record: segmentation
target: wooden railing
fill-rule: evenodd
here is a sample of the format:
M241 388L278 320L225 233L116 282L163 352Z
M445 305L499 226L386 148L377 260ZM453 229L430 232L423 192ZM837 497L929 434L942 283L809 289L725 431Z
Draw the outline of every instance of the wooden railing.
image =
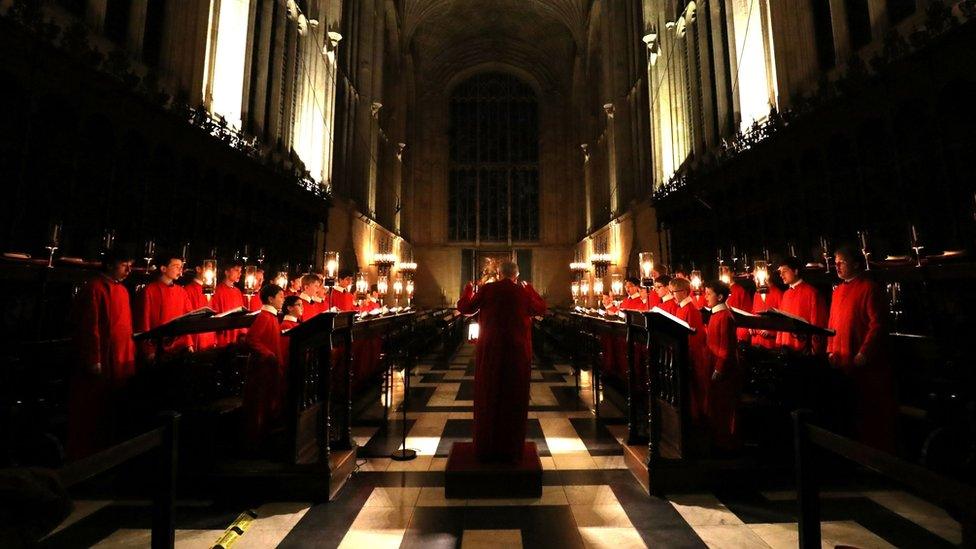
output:
M175 503L177 468L177 445L179 414L170 412L163 415L163 425L155 429L65 466L58 471L61 482L67 488L102 474L146 453L156 452L158 457L154 478L155 487L152 508L151 548L158 549L175 547Z
M871 470L908 487L922 496L940 504L950 511L958 513L962 528L962 547L976 547L976 488L957 482L916 464L901 459L885 452L844 437L810 423L812 413L807 410L793 411L795 460L795 470L799 511L799 548L804 549L821 548L819 484L814 453L816 448L821 448Z

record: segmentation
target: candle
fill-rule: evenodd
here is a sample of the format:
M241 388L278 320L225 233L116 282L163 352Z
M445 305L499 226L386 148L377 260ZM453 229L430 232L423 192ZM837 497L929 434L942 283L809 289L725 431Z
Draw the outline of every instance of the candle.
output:
M62 225L59 223L54 223L51 227L50 237L49 241L52 247L58 247L60 241L62 229Z
M912 243L914 247L918 242L918 236L917 232L916 227L915 225L911 225Z
M867 243L867 232L865 231L859 231L858 234L862 250L866 250L868 246Z

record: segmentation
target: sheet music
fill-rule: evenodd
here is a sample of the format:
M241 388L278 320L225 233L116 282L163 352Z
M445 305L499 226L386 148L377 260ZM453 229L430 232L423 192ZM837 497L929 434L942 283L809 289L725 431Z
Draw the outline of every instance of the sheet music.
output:
M222 318L242 314L246 314L250 311L245 307L242 306L214 315L215 318Z
M688 323L681 319L656 306L651 309L650 313L651 312L658 314L684 327L684 328L694 331Z
M807 320L801 317L786 312L775 308L771 308L759 314L776 315L780 315L794 320L806 324L810 324Z

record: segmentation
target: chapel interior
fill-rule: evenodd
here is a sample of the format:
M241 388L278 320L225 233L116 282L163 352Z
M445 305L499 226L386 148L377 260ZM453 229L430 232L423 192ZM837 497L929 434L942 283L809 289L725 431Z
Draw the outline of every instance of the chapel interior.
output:
M0 547L757 547L975 547L976 538L976 297L976 0L0 0L0 455ZM506 282L514 268L517 291L536 292L543 303L525 318L528 407L520 421L531 465L489 463L459 472L460 447L471 442L484 396L484 357L505 356L512 345L490 338L498 324L465 301Z

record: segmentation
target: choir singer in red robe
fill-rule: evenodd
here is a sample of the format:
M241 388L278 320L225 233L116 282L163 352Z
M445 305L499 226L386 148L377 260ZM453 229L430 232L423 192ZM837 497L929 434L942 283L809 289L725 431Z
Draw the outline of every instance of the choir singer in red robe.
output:
M681 278L674 278L669 282L669 287L676 303L674 316L687 323L695 332L689 335L688 348L689 360L693 375L690 385L690 410L693 421L697 423L705 421L709 381L711 373L706 354L706 334L701 312L690 295L691 289L690 280Z
M654 279L653 286L653 292L658 298L656 307L675 316L677 309L677 303L670 289L671 277L667 275L662 275Z
M742 387L742 373L738 365L736 329L733 316L726 302L731 293L729 286L720 281L713 281L706 286L705 295L706 302L711 311L706 336L709 365L707 369L711 371L711 376L706 408L709 427L715 447L724 451L732 451L738 449L739 443L736 426L736 415Z
M280 414L282 389L284 383L281 353L281 329L278 318L278 313L284 302L284 291L276 285L271 284L262 288L259 294L262 306L245 337L245 344L251 352L243 395L243 410L245 429L245 440L252 448L263 440L269 425Z
M118 403L128 381L135 374L135 350L129 292L121 282L131 273L132 257L118 250L105 251L102 260L102 272L89 282L77 295L73 310L75 329L74 342L79 362L71 380L68 410L67 454L70 459L77 459L93 453L112 443L116 429Z
M835 251L835 263L838 277L843 281L834 289L830 310L828 327L836 332L828 341L827 351L830 364L843 372L853 386L853 421L855 433L861 441L886 451L894 451L897 405L893 375L886 347L887 309L883 292L876 282L863 273L863 257L852 247L844 246Z
M144 332L155 328L191 311L190 299L186 290L174 283L183 275L183 260L181 256L173 254L162 254L157 258L160 262L158 266L159 278L145 286L138 297L138 305L134 323L136 332ZM193 350L192 338L187 335L163 341L163 351L168 353L184 350ZM143 358L148 362L155 360L157 354L156 341L146 340L140 344L139 350Z
M195 310L210 306L209 298L204 292L204 280L202 267L198 266L195 269L195 278L183 287L188 296L190 302L191 310ZM204 351L216 347L216 336L214 332L206 332L192 335L191 337L194 349L197 351Z
M330 306L335 308L341 312L357 310L353 293L353 271L345 270L340 271L335 285L330 292L329 296L330 302Z
M231 262L224 272L224 279L216 288L210 302L211 308L218 314L244 307L245 303L243 293L236 285L240 280L243 266L238 262ZM217 347L224 347L228 345L238 343L238 340L244 336L246 329L235 329L216 332Z
M828 309L825 301L816 288L803 280L801 276L802 263L796 257L788 257L781 262L777 269L783 282L788 286L781 299L780 310L786 313L797 316L818 327L826 327L828 318ZM826 344L824 336L801 336L787 332L778 332L776 336L776 346L785 348L806 355L821 355L825 352Z
M532 317L546 313L546 304L530 284L518 282L518 267L513 261L504 261L499 268L500 281L488 284L483 277L476 293L471 283L467 284L457 305L459 312L469 315L479 313L480 336L477 343L475 380L473 441L476 455L482 461L514 461L522 455L526 433L532 348L531 327Z

